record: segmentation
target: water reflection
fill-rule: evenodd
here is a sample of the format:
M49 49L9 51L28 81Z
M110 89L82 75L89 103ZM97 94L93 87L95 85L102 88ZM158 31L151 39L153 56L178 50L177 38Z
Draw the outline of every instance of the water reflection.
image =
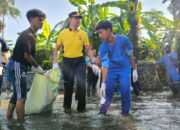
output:
M72 111L64 112L64 109L62 107L63 99L63 95L59 95L54 105L54 109L52 113L37 115L25 116L25 123L23 124L18 123L16 119L16 115L11 121L6 120L6 111L8 103L8 99L1 100L0 105L0 129L5 130L42 130L44 129L49 130L53 129L54 130L99 130L97 129L106 130L162 130L166 129L171 130L180 130L180 98L173 97L170 91L165 92L161 92L151 93L153 92L146 93L141 97L132 97L132 109L131 113L129 117L122 117L120 114L121 105L120 104L120 98L117 94L114 98L113 104L111 106L108 116L105 117L97 114L99 111L99 99L95 98L87 99L87 111L81 114L76 111L77 104L75 100L73 100L73 104Z

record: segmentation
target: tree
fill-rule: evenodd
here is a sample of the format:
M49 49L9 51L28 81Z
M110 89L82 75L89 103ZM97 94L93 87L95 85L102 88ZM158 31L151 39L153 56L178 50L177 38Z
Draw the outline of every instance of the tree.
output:
M15 6L15 0L0 0L0 16L2 16L2 20L5 24L5 16L9 16L13 18L16 18L20 16L20 13L19 8L18 10ZM2 31L2 38L4 35L4 28Z
M141 13L141 19L140 30L145 33L145 32L149 35L145 36L141 35L139 40L140 40L141 43L138 48L141 55L141 58L143 54L143 58L142 59L146 58L150 59L154 59L155 58L156 60L160 58L162 54L163 53L160 53L164 43L169 41L170 39L171 41L170 36L173 37L173 33L171 31L173 27L172 21L166 18L161 11L151 10L150 11ZM146 52L145 56L144 53L144 52Z
M176 45L176 49L178 54L178 60L180 64L180 50L179 52L180 48L180 1L178 0L163 0L163 3L170 2L169 6L168 7L169 12L173 15L173 22L174 28L172 30L173 34L174 32L174 37Z
M70 3L78 8L79 12L81 12L82 16L83 16L82 25L81 27L87 32L90 40L90 44L92 45L92 48L99 50L99 45L101 42L102 41L98 38L97 34L94 33L94 29L96 25L97 25L99 21L107 19L111 21L113 25L113 31L116 33L127 35L129 30L130 26L128 22L128 17L127 17L129 9L129 6L134 5L133 3L129 3L126 1L120 1L120 0L108 2L100 4L96 4L95 1L96 0L69 0ZM111 12L110 13L109 8L114 8L120 10L120 14Z
M134 4L129 7L128 17L128 21L130 25L129 37L132 42L134 46L134 52L135 56L139 57L138 45L139 41L139 35L138 35L140 30L139 27L139 22L141 10L142 10L141 3L138 2L138 0L127 0L131 3L132 3Z
M102 20L106 19L109 11L108 7L101 7L100 5L96 5L95 2L95 0L69 0L70 3L78 8L78 10L81 14L83 17L81 27L82 28L87 32L88 32L88 35L91 47L97 49L99 48L99 45L101 41L100 40L97 35L97 34L94 33L94 29L96 25L97 25L100 20Z
M168 30L172 30L172 21L171 21L165 17L164 17L162 12L154 10L151 10L147 12L142 12L142 3L137 0L126 0L128 1L121 0L111 1L100 4L95 4L95 0L91 1L85 0L69 0L72 4L78 8L78 9L83 15L82 27L88 32L91 43L94 48L98 49L99 43L98 37L94 33L93 34L95 25L101 20L108 19L112 22L113 26L113 30L115 33L127 35L133 44L134 46L134 50L135 56L139 59L150 59L159 58L161 55L160 50L162 46L162 43L166 40L171 38L167 38L167 34L171 34L171 36L173 36L173 32ZM113 12L113 13L109 11L110 8L117 9L116 13ZM143 36L144 31L147 32L148 38Z
M42 31L41 33L37 33L36 36L37 36L36 45L36 49L37 53L36 54L37 59L36 60L43 68L48 70L48 69L52 68L52 60L51 60L53 56L53 50L55 46L56 41L60 31L66 27L67 25L67 20L58 22L53 28L52 31L49 24L45 19L44 21ZM60 64L62 61L63 56L61 52L58 60ZM59 50L62 52L63 50L64 49Z

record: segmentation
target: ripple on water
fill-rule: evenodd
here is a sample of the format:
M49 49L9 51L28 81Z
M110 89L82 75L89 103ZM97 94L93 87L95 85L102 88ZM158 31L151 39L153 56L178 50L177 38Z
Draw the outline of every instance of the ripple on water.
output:
M171 97L171 92L160 92L152 93L148 92L150 93L145 93L143 97L132 97L132 110L130 116L126 117L122 117L120 114L121 104L119 96L116 95L110 108L108 116L96 115L99 111L99 99L97 98L87 99L87 111L83 113L79 113L76 111L77 103L73 99L72 110L68 112L64 112L64 110L62 107L63 99L63 95L55 101L53 112L44 114L27 116L25 118L25 124L19 124L16 119L16 116L14 116L14 119L9 121L6 120L6 112L8 100L0 100L0 130L7 130L11 129L16 130L45 130L43 129L50 130L92 130L161 130L165 129L172 130L180 130L180 102L179 98Z

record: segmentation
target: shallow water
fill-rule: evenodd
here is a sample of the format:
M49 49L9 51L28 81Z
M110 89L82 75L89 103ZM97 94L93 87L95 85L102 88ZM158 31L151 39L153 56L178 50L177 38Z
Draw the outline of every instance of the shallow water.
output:
M96 115L99 111L99 99L95 98L87 99L87 111L84 113L77 113L76 108L77 104L75 100L73 100L72 111L64 112L64 109L62 107L63 99L63 95L59 95L55 102L54 107L52 114L47 114L27 116L25 118L25 124L19 124L16 119L16 117L14 114L14 119L10 120L11 121L6 120L6 112L8 103L8 99L1 100L0 105L0 130L180 130L180 98L173 97L171 91L165 91L163 92L154 92L156 93L148 92L144 93L144 95L140 97L132 96L132 109L129 117L121 117L120 112L121 104L119 95L115 96L112 104L109 111L108 116Z

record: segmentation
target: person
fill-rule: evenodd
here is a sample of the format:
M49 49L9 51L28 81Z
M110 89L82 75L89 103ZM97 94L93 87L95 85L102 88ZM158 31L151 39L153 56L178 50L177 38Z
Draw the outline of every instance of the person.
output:
M87 71L88 71L87 74L87 95L88 97L92 96L90 95L95 96L96 92L96 88L97 82L99 77L98 74L93 73L92 66L92 65L89 61L89 59L87 55L86 57ZM96 58L95 59L96 51L94 48L93 53L95 60Z
M53 68L59 67L58 66L58 60L57 62L58 56L58 52L63 45L64 50L62 66L62 71L64 79L64 101L63 106L65 111L69 111L71 109L72 99L73 90L74 82L74 78L76 77L77 84L76 91L76 95L75 97L77 101L78 99L77 111L79 112L83 112L85 111L86 103L86 86L85 82L86 76L86 66L85 59L83 55L83 49L84 47L86 51L91 63L93 64L92 67L94 73L98 73L96 72L100 70L99 69L95 63L95 59L94 58L93 53L90 47L88 38L87 33L80 29L79 30L80 21L82 17L79 12L74 11L69 14L69 20L68 18L69 26L69 27L60 32L59 36L58 37L56 47L54 53Z
M135 83L133 80L133 67L131 70L131 85L133 89L134 94L137 96L142 95L142 91L141 87L139 83L139 81L138 79ZM135 65L138 70L138 61L136 57L134 57L135 61Z
M12 118L13 113L15 108L16 110L17 118L20 122L24 120L24 110L27 92L26 89L26 75L28 66L33 66L38 74L43 74L43 70L37 63L34 58L35 58L36 48L36 34L35 34L38 30L42 28L44 19L46 18L46 16L41 10L37 9L30 9L32 10L27 11L26 16L30 24L30 27L22 32L21 33L18 38L16 42L12 57L10 59L8 68L11 74L11 78L13 86L13 94L8 105L7 116L8 119Z
M7 55L9 52L9 47L8 47L6 42L1 36L0 38L0 94L1 96L1 91L3 80L3 61L2 52L5 52L4 56L5 54L5 59L9 58L7 56L9 55ZM4 23L0 20L0 34L1 32L2 31L4 27Z
M122 110L121 114L125 116L127 116L129 113L131 105L131 95L130 89L131 83L131 79L130 75L131 71L131 64L133 68L133 82L137 81L138 76L137 73L137 69L134 62L133 49L133 47L131 43L128 38L128 37L121 35L114 35L113 33L112 26L111 22L107 20L104 20L99 22L95 29L99 35L99 37L103 40L104 40L100 47L100 57L102 64L102 82L99 95L101 98L104 93L105 93L105 100L100 103L102 104L100 110L99 114L101 114L106 115L113 98L114 90L115 83L118 81L118 83L121 87L122 97L121 96L122 104Z
M12 88L12 85L10 77L11 79L10 74L10 73L8 69L8 66L11 64L8 64L9 60L11 56L11 55L10 51L9 53L7 53L5 60L5 72L6 86L6 90L7 98L11 92Z
M172 84L173 86L173 83L178 82L179 82L180 78L180 75L178 73L178 66L177 53L173 51L171 51L171 47L169 43L165 43L164 49L165 53L159 61L155 62L155 64L163 64L165 67L167 74L168 81L171 87Z
M98 56L96 58L96 63L99 68L100 68L99 74L98 78L99 77L97 85L98 87L97 86L97 91L98 93L101 87L102 81L102 71L101 70L102 66L99 54L98 52Z

